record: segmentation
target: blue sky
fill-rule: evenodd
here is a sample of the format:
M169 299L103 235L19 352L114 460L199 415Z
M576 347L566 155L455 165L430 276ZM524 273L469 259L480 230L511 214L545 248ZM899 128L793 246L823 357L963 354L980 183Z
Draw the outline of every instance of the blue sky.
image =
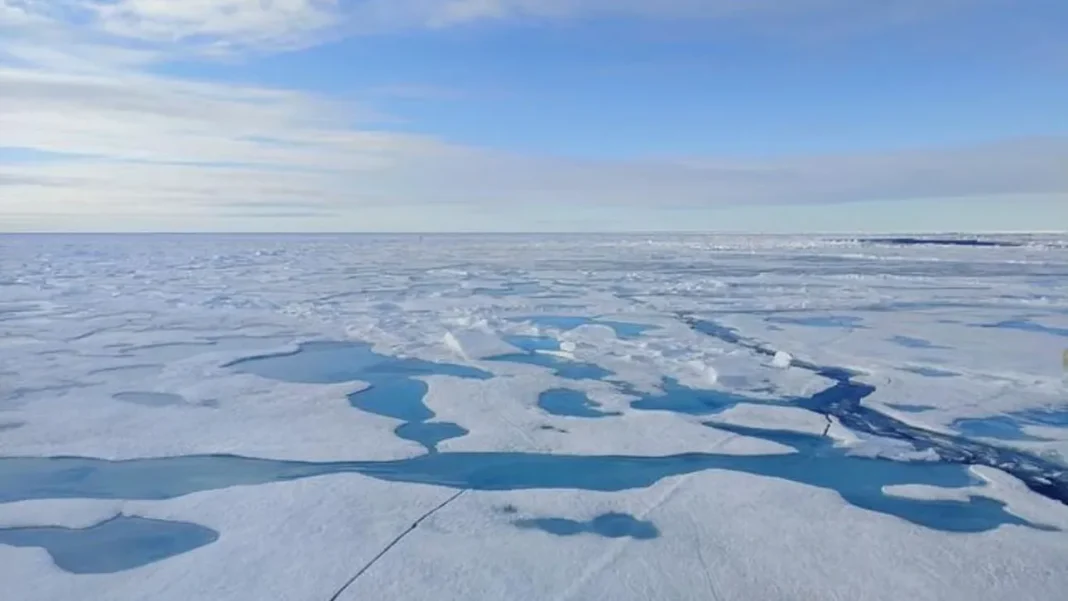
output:
M465 231L701 230L750 232L1032 230L1068 229L1068 3L1057 0L889 0L881 3L840 0L295 0L53 0L0 0L0 88L10 92L0 103L0 230Z

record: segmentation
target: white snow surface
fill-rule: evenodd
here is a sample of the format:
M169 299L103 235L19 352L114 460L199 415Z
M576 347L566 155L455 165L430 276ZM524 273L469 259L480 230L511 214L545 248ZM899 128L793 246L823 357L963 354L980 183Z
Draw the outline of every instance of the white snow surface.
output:
M831 437L837 449L876 461L933 462L930 454L898 441L860 435L809 411L775 402L815 394L833 382L796 366L796 360L849 368L877 389L864 404L915 426L953 434L956 420L1012 416L1031 410L1068 411L1068 379L1061 359L1068 346L1068 240L1053 236L999 236L1009 247L908 246L867 242L858 237L686 236L0 235L0 473L4 458L77 456L114 460L218 454L299 461L381 461L421 456L424 448L393 433L401 420L357 410L346 397L373 385L360 379L327 384L286 382L239 371L229 364L250 357L292 353L309 341L364 341L380 354L477 368L493 375L485 379L420 374L435 421L459 423L469 433L438 444L440 453L493 452L654 457L695 452L747 457L798 453L784 444L715 428L716 423ZM976 485L954 489L912 483L887 487L884 493L905 499L993 499L1042 530L1011 523L981 532L946 532L850 504L834 491L794 481L720 468L665 478L648 487L614 492L568 489L465 492L407 534L338 597L345 600L796 600L1051 600L1068 590L1068 507L1031 492L1013 477L992 468L972 467ZM76 574L61 570L43 548L0 545L2 598L16 600L326 600L419 518L457 492L454 488L381 480L349 473L204 491L165 500L42 499L0 503L0 529L53 525L83 529L120 514L194 523L220 532L216 542L144 566L105 574ZM692 389L753 399L713 415L635 408L631 402L664 386L664 377ZM656 527L656 537L559 536L515 522L554 517L585 523L605 513L623 513ZM604 379L569 379L543 366L494 360L521 351L510 339L517 336L556 338L562 362L592 364L612 373ZM1068 427L1023 421L1020 439L980 439L1063 462L1068 455ZM593 419L552 414L539 406L539 394L561 388L584 392L608 417ZM715 321L770 350L769 357L691 329L682 314ZM594 320L574 327L529 320L530 316L575 316ZM650 326L640 333L614 330L613 324Z

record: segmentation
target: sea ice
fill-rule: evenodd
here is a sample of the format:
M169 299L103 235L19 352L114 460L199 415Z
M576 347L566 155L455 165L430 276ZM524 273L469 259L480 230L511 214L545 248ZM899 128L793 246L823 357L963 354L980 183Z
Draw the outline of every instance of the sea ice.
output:
M624 601L671 599L1045 600L1058 598L1068 586L1067 419L1063 356L1068 319L1068 248L1059 237L1003 236L993 244L771 236L195 236L41 236L0 236L0 576L12 600L305 600L572 599Z

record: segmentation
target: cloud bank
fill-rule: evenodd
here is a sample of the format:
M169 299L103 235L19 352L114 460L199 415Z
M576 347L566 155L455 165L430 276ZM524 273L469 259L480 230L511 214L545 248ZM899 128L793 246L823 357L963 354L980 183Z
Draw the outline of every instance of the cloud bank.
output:
M401 27L443 27L515 18L571 19L607 13L654 17L730 18L832 10L840 0L763 1L633 0L369 0L355 3L335 0L0 0L0 69L0 213L13 229L113 229L117 221L145 229L295 229L372 230L486 229L503 220L571 229L614 223L625 228L667 215L730 207L821 205L921 198L1068 195L1068 140L1058 138L1013 140L973 147L847 156L812 156L759 160L716 158L589 160L518 154L465 146L429 136L395 132L370 108L306 92L191 80L154 74L148 67L164 53L285 50L350 27L372 31ZM886 2L904 16L960 8L962 2ZM633 216L627 223L606 218L623 212Z

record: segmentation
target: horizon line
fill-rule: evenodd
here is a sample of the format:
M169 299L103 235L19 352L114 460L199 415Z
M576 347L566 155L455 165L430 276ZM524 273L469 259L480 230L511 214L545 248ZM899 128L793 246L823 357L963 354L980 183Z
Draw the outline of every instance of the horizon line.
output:
M86 231L56 230L0 231L0 236L49 236L66 235L79 236L83 235L114 236L159 236L178 235L201 236L221 235L244 236L443 236L480 236L585 235L607 236L656 235L762 236L771 237L806 236L856 236L865 238L895 236L968 236L991 235L1068 235L1068 229L1059 230L913 230L869 232L853 231L816 231L787 233L779 232L695 230L651 230L589 231L577 230L555 231L498 231L484 230L462 231L242 231L155 230L135 231Z

